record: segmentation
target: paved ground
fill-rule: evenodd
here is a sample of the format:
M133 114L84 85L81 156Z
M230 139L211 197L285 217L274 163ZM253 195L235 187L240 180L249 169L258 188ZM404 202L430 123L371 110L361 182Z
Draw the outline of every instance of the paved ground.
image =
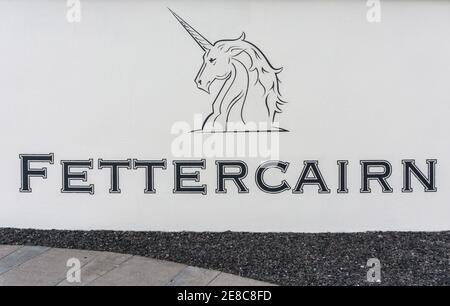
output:
M381 264L381 285L450 285L450 232L375 232L353 233L253 233L231 232L150 232L44 230L0 228L0 244L36 245L52 247L104 251L130 254L181 263L192 266L215 270L280 285L373 285L367 282L367 263L370 258L378 258Z
M22 246L0 245L0 286L46 285L51 286L87 285L91 286L128 285L195 286L199 285L208 286L237 286L242 285L255 286L270 285L270 284L217 271L199 268L176 263L148 258L117 253L55 248L36 246ZM71 268L75 268L73 259L79 260L80 266L80 282L76 282L76 273L71 272Z

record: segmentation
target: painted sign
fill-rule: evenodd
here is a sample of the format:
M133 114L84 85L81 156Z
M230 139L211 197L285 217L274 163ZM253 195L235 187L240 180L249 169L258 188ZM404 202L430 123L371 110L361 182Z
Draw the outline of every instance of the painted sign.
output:
M309 232L385 230L450 230L450 224L450 111L450 40L450 3L438 1L385 2L373 1L309 2L297 1L215 1L210 3L194 1L114 1L72 1L58 3L50 1L1 1L0 6L0 80L2 160L0 226L69 229L236 231L286 231Z

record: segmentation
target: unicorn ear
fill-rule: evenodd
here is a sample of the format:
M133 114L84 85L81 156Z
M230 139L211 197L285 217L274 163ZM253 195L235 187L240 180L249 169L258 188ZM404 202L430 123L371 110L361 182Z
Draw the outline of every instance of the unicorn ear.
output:
M245 32L242 32L241 36L236 40L241 40L241 41L245 40L246 36Z

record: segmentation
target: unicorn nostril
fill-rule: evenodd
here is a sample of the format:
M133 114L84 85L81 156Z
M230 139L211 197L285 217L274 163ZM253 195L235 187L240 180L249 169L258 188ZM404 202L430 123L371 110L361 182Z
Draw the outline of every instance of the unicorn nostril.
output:
M198 84L201 85L202 83L202 81L200 80L198 80Z

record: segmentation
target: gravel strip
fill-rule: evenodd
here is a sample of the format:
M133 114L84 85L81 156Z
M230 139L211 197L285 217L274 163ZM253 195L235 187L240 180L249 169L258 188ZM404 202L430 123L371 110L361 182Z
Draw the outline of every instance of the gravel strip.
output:
M369 258L377 258L381 261L382 285L450 285L450 232L376 232L354 233L288 233L198 232L140 232L118 231L73 231L0 228L0 244L38 245L42 246L117 252L144 256L233 273L242 276L283 285L371 285L366 280L367 269L366 264Z

